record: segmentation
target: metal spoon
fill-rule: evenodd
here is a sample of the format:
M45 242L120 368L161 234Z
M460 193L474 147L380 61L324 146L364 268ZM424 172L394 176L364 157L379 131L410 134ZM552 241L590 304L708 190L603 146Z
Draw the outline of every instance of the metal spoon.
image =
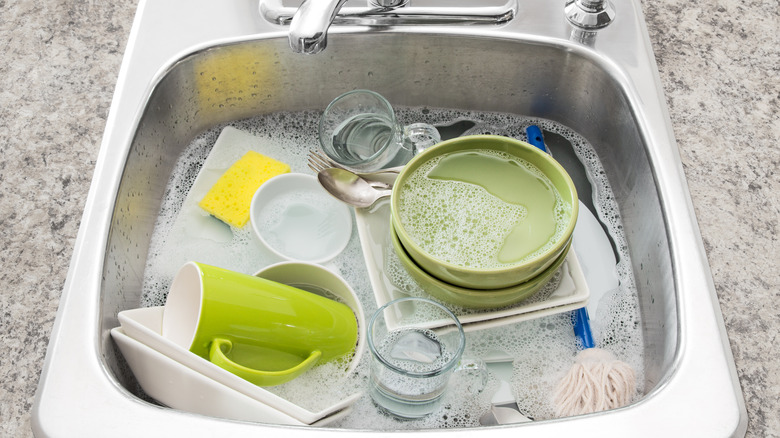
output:
M358 208L367 208L372 206L380 199L390 196L392 192L392 185L381 181L368 180L363 178L348 170L337 168L329 168L321 170L318 174L318 179L321 185L334 197L346 203Z
M360 172L352 170L334 161L316 150L309 151L308 164L309 168L318 173L322 170L329 168L337 168L346 170L352 172L360 177L370 181L380 181L392 185L404 166L400 166L382 169L371 172Z

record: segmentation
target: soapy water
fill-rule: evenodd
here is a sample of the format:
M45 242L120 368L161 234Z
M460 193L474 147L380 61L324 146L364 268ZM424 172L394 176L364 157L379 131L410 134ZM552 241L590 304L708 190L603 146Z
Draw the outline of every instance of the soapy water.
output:
M338 226L335 208L341 207L334 199L314 194L306 190L297 190L289 192L287 197L275 197L257 214L257 227L268 245L279 252L295 259L304 260L320 259L333 251L330 248L340 244L339 235L332 232Z
M575 132L555 122L510 114L422 108L396 108L398 119L403 124L424 122L442 126L469 120L476 125L463 134L496 134L526 140L525 129L530 123L561 135L571 142L577 156L584 165L593 188L593 200L598 218L602 221L616 245L620 286L604 295L590 319L597 344L631 365L637 373L638 395L643 393L643 346L638 303L629 256L618 209L608 181L592 146ZM163 305L169 285L178 269L189 259L251 274L279 260L262 247L248 226L230 229L231 239L199 239L195 231L176 231L174 225L185 198L224 125L201 133L185 150L172 173L152 237L144 275L141 306ZM514 373L510 383L522 413L536 420L555 418L550 396L556 383L571 368L577 348L569 312L527 321L468 333L464 357L492 357L499 354L514 359ZM491 396L499 386L493 374L484 389L475 393L467 390L470 385L466 374L454 373L439 408L431 414L418 420L398 420L379 411L367 394L360 398L346 417L333 423L329 427L381 430L456 428L479 426L479 417L489 409ZM306 165L308 150L318 148L317 127L320 112L306 111L293 113L276 113L231 123L234 127L258 136L258 152L289 164L292 172L311 173ZM267 389L311 411L318 411L368 387L370 355L366 351L353 374L346 375L344 360L323 364L288 383ZM353 227L353 234L345 250L325 265L346 279L358 295L368 316L377 308L357 234L357 227ZM414 282L403 270L389 273L395 283L413 287Z
M490 269L510 267L532 259L545 252L561 239L571 216L571 205L566 204L548 178L533 164L504 152L485 150L479 152L482 157L450 154L432 159L412 172L401 189L399 199L399 218L410 238L429 254L438 259L457 266ZM519 185L510 191L500 190L444 175L436 176L446 159L463 158L472 162L483 157L494 157L512 168L512 175L516 180L521 175L528 175L520 181L537 183L548 190L551 209L543 212L544 197L538 207L531 197L524 197ZM539 226L529 229L528 222L543 225L554 219L552 230L544 230ZM456 169L464 179L468 169ZM490 168L500 171L496 163ZM508 192L510 197L501 195Z

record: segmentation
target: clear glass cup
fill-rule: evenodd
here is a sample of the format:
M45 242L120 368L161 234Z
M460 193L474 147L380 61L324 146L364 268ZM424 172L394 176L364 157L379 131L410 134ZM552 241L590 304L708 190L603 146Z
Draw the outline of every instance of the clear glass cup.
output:
M453 372L458 365L465 347L465 335L462 327L456 316L444 306L424 298L406 297L389 302L376 311L369 322L367 339L371 357L369 392L374 402L383 410L397 417L409 419L421 418L435 411L439 406Z
M385 98L377 93L369 90L354 90L338 96L326 108L319 122L319 139L322 149L328 157L340 164L359 171L373 171L388 167L402 165L409 161L416 153L441 141L437 128L420 122L402 127L397 121L393 108Z

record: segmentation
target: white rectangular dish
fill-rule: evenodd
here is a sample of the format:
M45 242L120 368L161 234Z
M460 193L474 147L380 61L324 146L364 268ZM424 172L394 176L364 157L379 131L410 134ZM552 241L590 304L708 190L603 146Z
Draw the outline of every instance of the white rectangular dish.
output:
M242 421L253 421L273 424L294 425L308 425L303 422L254 398L247 396L187 367L137 340L127 335L120 326L111 330L111 334L142 388L149 396L168 407L197 414ZM314 426L326 425L347 415L351 410L347 407L310 424Z
M205 158L176 216L168 218L171 222L164 241L164 245L159 248L159 259L154 262L155 269L167 271L171 279L179 266L191 260L249 274L260 268L282 260L264 246L253 234L251 226L247 224L240 228L232 227L211 215L198 205L200 201L234 163L249 151L254 151L275 159L279 157L278 146L265 137L257 136L230 126L223 129Z
M363 393L356 393L345 397L334 404L314 412L251 383L174 344L161 336L163 307L158 306L121 311L118 316L123 333L175 362L179 371L198 373L222 385L225 390L234 391L244 395L301 423L306 424L312 424L350 406L361 397ZM175 391L168 390L169 397L175 397ZM136 375L139 381L143 376Z

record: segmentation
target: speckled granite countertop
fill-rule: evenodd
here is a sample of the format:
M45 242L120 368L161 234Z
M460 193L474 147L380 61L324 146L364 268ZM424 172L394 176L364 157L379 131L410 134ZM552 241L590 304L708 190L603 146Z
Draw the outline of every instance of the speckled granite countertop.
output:
M780 127L780 8L776 0L721 0L693 3L686 0L659 0L642 2L672 121L749 413L748 437L780 437L780 362L775 359L780 347L780 290L778 228L780 213L780 176L778 172ZM30 411L89 186L122 58L137 3L51 0L0 0L0 250L3 289L0 299L0 437L30 436Z

